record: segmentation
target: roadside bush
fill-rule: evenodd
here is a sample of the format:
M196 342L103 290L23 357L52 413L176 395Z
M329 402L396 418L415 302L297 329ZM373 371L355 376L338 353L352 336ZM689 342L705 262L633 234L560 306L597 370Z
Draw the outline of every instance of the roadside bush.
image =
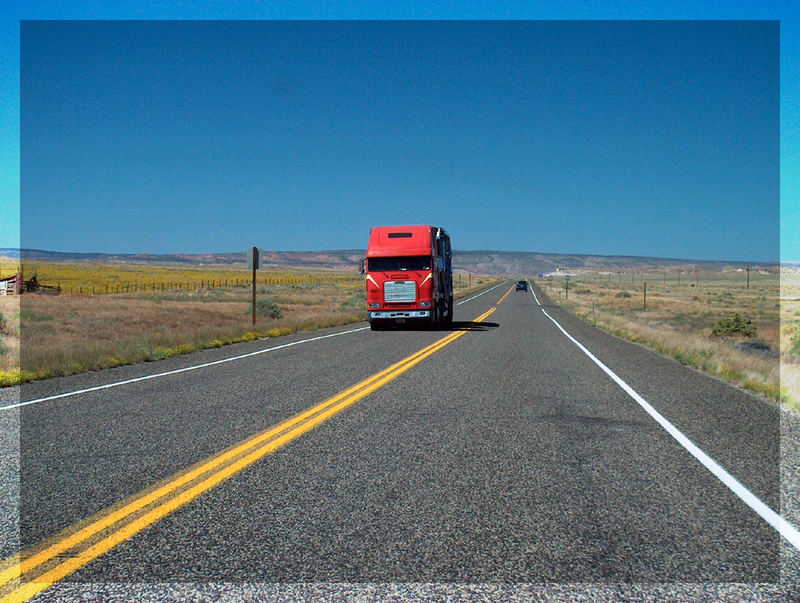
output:
M0 332L4 332L6 328L7 324L6 320L1 311L0 313Z
M268 317L274 320L282 317L282 311L275 302L268 298L258 298L256 301L256 312L258 316ZM244 314L252 314L252 307L249 306L245 309Z
M740 335L747 337L753 337L756 333L756 327L752 323L750 318L742 317L739 313L735 313L732 317L720 319L713 327L711 335L715 337L733 336Z
M614 296L617 298L629 298L632 296L629 292L625 291L620 291Z
M790 353L797 356L800 356L800 325L795 326L795 331L791 338L791 344Z
M350 297L339 303L338 308L340 310L344 310L361 309L366 307L366 290L358 290L351 295Z

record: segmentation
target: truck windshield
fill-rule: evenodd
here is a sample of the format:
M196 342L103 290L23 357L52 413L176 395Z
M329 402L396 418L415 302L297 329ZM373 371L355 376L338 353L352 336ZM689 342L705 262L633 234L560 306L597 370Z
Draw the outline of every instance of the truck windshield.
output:
M408 256L404 257L368 258L368 264L369 270L375 272L406 271L413 270L411 271L431 270L431 257L427 256Z

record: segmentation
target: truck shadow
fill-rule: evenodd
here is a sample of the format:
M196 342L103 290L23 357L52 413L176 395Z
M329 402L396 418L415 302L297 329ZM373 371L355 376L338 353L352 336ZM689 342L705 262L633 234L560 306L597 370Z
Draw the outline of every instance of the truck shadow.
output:
M432 331L443 332L466 331L487 331L492 328L496 328L500 326L498 323L490 322L460 321L454 321L449 325L443 325L434 329L428 325L416 324L403 324L388 326L377 329L378 330L409 331Z
M457 321L453 321L452 324L440 327L438 330L443 331L486 331L492 328L496 328L500 326L498 323L492 322Z

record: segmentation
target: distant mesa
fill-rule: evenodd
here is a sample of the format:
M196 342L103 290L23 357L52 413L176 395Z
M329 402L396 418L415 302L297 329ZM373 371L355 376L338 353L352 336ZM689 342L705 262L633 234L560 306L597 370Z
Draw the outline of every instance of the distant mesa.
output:
M614 271L637 269L684 269L688 272L698 265L701 269L734 270L747 266L748 262L718 261L628 256L607 256L599 255L496 251L453 251L453 271L502 276L511 275L526 275L554 272L561 270ZM222 265L245 264L244 252L189 254L143 254L69 253L30 249L0 249L0 257L19 258L25 262L35 260L131 263L145 264ZM264 266L316 269L358 270L359 262L365 255L365 250L324 250L320 251L264 251ZM750 262L752 270L773 270L778 267L778 262Z

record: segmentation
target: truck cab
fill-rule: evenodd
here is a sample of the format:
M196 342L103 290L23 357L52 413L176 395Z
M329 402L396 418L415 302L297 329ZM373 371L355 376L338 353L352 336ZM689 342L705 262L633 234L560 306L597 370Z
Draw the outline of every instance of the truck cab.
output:
M373 330L395 325L408 324L422 324L436 328L451 323L453 314L452 255L449 236L441 227L418 226L384 226L371 229L364 270L367 296L367 307L368 319Z

